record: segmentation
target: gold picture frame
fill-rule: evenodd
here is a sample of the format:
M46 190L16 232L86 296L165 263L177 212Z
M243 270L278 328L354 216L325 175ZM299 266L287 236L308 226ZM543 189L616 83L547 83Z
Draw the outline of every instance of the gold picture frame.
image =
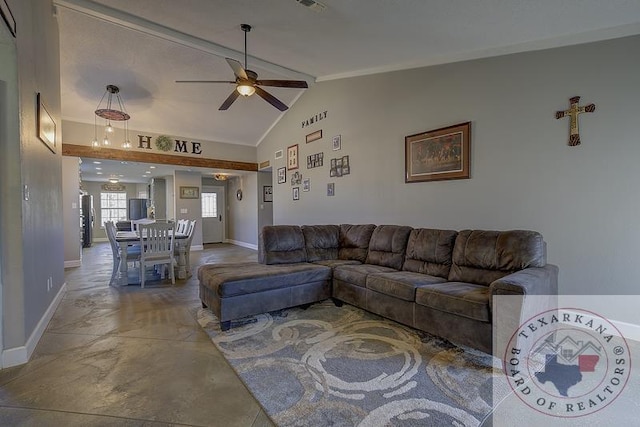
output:
M405 137L405 183L460 179L470 179L470 171L471 122L466 122Z
M306 138L305 136L306 143L308 143L321 139L323 134L321 129L306 135Z
M294 170L299 168L298 149L298 144L294 144L296 145L289 146L287 149L287 169L290 170Z
M198 199L199 197L199 187L195 186L180 186L180 198L183 199Z

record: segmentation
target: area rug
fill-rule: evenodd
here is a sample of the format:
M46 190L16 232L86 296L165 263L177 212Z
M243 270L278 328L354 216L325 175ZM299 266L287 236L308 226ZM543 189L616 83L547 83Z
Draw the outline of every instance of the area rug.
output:
M218 320L209 309L198 310L198 321L273 421L279 426L479 426L490 413L496 396L506 396L509 388L496 358L473 349L456 347L448 342L348 305L336 307L330 300L312 305L309 309L295 308L250 317L232 323L232 330L221 332Z

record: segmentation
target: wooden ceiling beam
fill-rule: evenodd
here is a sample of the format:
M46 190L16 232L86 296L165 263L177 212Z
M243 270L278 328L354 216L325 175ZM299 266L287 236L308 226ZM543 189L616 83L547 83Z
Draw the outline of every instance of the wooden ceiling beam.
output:
M223 169L245 171L258 171L258 163L234 161L217 159L212 159L160 154L135 151L106 148L95 149L90 146L67 144L62 144L62 156L69 156L111 160L127 161L194 167L217 169Z

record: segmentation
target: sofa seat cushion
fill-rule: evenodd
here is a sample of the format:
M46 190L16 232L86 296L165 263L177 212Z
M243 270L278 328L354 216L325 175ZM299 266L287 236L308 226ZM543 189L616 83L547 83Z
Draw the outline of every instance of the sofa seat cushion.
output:
M377 265L365 264L358 265L345 265L336 267L333 271L333 278L361 287L366 288L366 279L369 274L372 274L384 272L390 272L397 271L391 268Z
M309 283L330 280L332 276L331 268L324 266L306 263L267 265L256 263L242 263L240 264L229 264L207 265L201 266L198 272L198 277L202 285L217 292L218 296L223 298L254 293L276 289L290 287Z
M491 322L489 305L490 293L490 289L486 286L462 282L445 282L443 283L427 285L420 287L416 290L416 303L420 305L446 312L485 322Z
M445 282L447 280L442 278L423 274L405 271L398 271L394 272L389 272L370 274L366 279L366 287L377 292L407 301L415 302L416 289L421 286L432 284Z

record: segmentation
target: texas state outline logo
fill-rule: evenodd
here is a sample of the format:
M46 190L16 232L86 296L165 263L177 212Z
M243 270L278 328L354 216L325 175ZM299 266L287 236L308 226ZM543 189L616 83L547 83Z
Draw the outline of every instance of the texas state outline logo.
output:
M576 308L559 308L540 313L522 324L510 339L503 358L503 367L510 386L519 399L531 408L546 415L563 418L573 418L587 416L603 409L610 404L621 394L629 379L631 370L631 358L628 344L618 329L605 318L593 312Z

